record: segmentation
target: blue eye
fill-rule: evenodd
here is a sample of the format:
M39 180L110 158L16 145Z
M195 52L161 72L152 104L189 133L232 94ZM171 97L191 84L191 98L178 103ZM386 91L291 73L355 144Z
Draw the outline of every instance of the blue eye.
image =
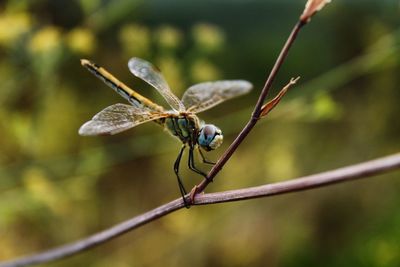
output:
M221 144L223 139L222 134L220 129L213 125L207 124L202 127L199 133L198 140L198 144L203 148L208 151L215 149Z

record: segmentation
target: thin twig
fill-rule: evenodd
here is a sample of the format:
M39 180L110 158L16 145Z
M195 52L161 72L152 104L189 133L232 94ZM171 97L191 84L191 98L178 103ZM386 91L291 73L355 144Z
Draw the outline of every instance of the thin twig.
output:
M291 180L276 183L236 190L215 193L203 194L199 194L196 199L196 205L202 205L264 197L311 189L337 183L349 181L357 179L365 178L391 171L391 170L400 169L400 153L392 155L338 169ZM183 200L179 198L143 214L121 223L101 232L75 242L41 253L25 257L8 262L0 263L0 267L19 267L32 265L52 261L70 256L97 246L123 234L184 207Z
M210 171L205 179L198 185L194 189L194 190L187 199L191 201L196 194L203 192L210 182L214 180L216 176L239 146L256 124L260 118L261 112L262 107L268 94L274 80L288 53L291 46L296 39L297 35L302 27L307 23L301 20L297 22L288 38L279 55L271 71L261 92L253 111L250 119L242 130L236 138L224 153Z
M166 215L183 207L184 205L182 199L180 198L170 202L138 216L93 235L69 244L40 253L3 263L0 262L0 267L16 267L27 266L44 263L67 257L81 252L106 242L127 232Z
M212 204L219 203L236 201L276 195L299 191L302 191L318 187L326 186L337 183L349 181L362 178L365 178L400 168L400 153L365 162L325 172L276 183L241 189L222 192L203 194L199 195L196 199L196 205Z

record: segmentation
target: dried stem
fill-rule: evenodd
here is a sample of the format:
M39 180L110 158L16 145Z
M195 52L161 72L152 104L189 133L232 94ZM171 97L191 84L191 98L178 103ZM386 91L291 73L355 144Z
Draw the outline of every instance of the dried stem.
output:
M365 162L325 172L276 183L241 189L222 192L204 194L200 195L196 198L196 205L201 205L236 201L261 197L265 197L293 192L302 191L318 187L326 186L332 184L349 181L362 178L365 178L392 170L396 169L400 169L400 153Z
M362 163L330 171L290 180L276 183L236 190L215 193L201 194L197 196L195 205L202 205L264 197L300 191L342 182L369 177L391 171L391 170L400 169L400 153ZM139 227L184 207L183 200L180 198L114 226L108 229L78 241L41 253L6 262L0 263L0 267L20 267L43 263L67 257L92 248Z
M268 94L274 80L288 53L290 48L295 40L300 30L306 23L305 21L298 21L294 27L279 55L271 71L261 92L254 109L250 119L242 130L233 142L224 153L210 171L206 179L205 179L198 185L192 190L191 194L187 198L188 202L192 201L194 202L196 194L203 192L210 182L214 180L216 176L229 159L256 124L260 118L262 110L262 107Z

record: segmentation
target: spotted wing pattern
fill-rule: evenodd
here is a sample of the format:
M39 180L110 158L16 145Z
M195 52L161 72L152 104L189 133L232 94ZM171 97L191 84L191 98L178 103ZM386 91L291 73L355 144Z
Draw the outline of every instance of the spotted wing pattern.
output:
M115 104L106 108L98 113L89 121L83 124L79 130L79 134L84 136L95 135L115 134L126 130L146 122L156 120L168 116L168 114L163 113L144 109L140 109L136 107L130 105L120 104Z
M224 81L206 82L197 84L189 87L182 97L182 101L188 111L195 113L201 112L221 103L222 102L249 92L253 87L251 83L247 81L243 80L222 80Z
M159 70L150 63L142 59L136 58L131 58L128 63L129 70L137 77L143 80L154 87L165 99L169 105L173 108L178 111L185 111L185 107L182 103L171 91L167 83Z

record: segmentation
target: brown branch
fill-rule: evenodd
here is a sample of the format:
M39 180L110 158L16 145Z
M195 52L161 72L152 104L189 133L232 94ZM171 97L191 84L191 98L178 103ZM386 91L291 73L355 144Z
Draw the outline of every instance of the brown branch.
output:
M183 207L183 202L181 198L158 207L141 215L135 217L96 234L66 245L33 255L24 257L12 261L1 263L0 261L0 267L17 267L34 265L49 262L76 254L106 242L125 233L166 215Z
M283 64L288 54L289 50L296 39L298 34L302 27L308 23L313 15L324 7L331 0L308 0L304 10L297 23L296 23L282 49L268 77L260 94L251 116L246 125L213 167L210 171L207 176L199 185L195 186L186 198L187 202L193 204L195 198L197 194L203 192L210 182L214 180L216 176L239 146L254 127L260 118L264 116L262 108L274 80L279 70Z
M236 201L276 195L306 190L318 187L327 186L331 184L339 183L372 176L400 168L400 153L365 162L325 172L276 183L241 189L222 192L203 194L196 197L196 205L212 204L219 203Z
M291 180L276 183L236 190L215 193L201 194L197 196L195 205L201 205L243 200L270 196L300 191L342 182L351 181L356 179L365 178L391 171L391 170L400 169L400 153L342 168ZM112 239L184 207L183 200L179 198L143 214L121 223L101 232L80 240L42 253L36 254L7 262L0 263L0 267L20 267L49 262L70 256L97 246Z
M258 99L250 119L242 130L236 138L220 158L210 171L207 176L200 184L195 187L187 198L187 202L193 202L194 198L198 193L203 192L210 182L212 182L216 176L239 146L256 124L260 118L262 110L262 107L268 94L274 80L279 70L287 56L290 48L295 40L300 30L308 22L299 20L294 27L282 49L267 79Z
M279 70L283 64L288 54L289 50L296 39L298 34L302 27L308 23L313 15L314 15L323 8L323 7L332 0L308 0L304 10L298 21L295 25L292 31L282 49L266 81L258 99L250 119L242 130L233 142L219 159L210 171L205 179L198 185L194 187L188 196L186 196L187 202L193 204L195 198L197 194L203 192L210 182L214 180L216 176L239 146L256 124L263 114L262 113L262 108L274 80Z

